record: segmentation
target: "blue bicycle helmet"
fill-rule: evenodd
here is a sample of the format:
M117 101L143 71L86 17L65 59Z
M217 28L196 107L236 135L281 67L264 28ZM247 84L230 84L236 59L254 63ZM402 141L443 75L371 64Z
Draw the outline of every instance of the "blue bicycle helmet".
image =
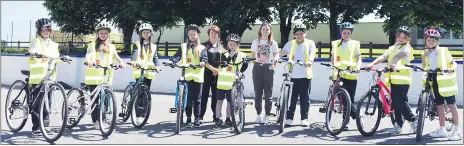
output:
M344 23L340 24L340 31L343 31L344 29L348 29L352 31L352 33L354 29L354 25L352 23L348 22L342 22Z

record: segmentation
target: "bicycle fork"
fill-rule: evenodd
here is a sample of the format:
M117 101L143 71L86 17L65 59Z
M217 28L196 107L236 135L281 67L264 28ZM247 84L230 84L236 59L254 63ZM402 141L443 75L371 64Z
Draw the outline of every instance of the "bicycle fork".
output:
M184 89L182 95L184 97L181 97L183 102L183 109L185 109L187 102L187 95L184 94L188 93L188 86L184 83L178 82L176 88L176 95L175 99L174 108L170 108L170 113L176 113L177 111L177 107L178 109L177 105L179 101L179 93L180 89L180 85L181 83L183 87L184 85Z

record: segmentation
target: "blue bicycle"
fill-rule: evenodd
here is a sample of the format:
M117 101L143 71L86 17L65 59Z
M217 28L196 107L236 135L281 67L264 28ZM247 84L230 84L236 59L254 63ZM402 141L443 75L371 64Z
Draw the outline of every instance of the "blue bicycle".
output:
M176 93L175 102L174 108L170 108L170 113L177 113L176 120L176 129L175 133L178 134L180 133L180 127L183 122L183 114L186 107L188 91L187 80L185 80L185 69L190 68L194 69L200 67L199 65L194 65L190 64L186 65L180 65L169 62L163 62L163 65L168 66L172 68L176 67L182 69L182 73L180 78L177 81Z

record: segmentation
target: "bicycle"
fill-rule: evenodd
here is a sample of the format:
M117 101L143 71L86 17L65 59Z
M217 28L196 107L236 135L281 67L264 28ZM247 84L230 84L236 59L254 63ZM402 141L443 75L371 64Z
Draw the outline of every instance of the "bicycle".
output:
M186 107L187 101L188 89L187 80L185 80L185 69L190 68L194 69L200 67L200 65L186 64L188 65L180 65L170 62L163 62L163 65L168 66L172 68L176 67L182 69L181 77L177 80L175 103L174 108L170 108L170 113L177 113L176 118L176 129L175 134L179 134L180 132L180 127L183 122L183 114Z
M86 114L90 115L95 109L95 108L100 107L99 115L99 119L100 131L104 137L111 135L115 127L116 123L116 112L117 112L115 96L112 90L108 85L109 77L106 72L111 69L117 70L121 67L112 64L108 66L110 67L105 67L98 64L91 65L95 68L102 68L104 71L103 82L98 85L93 91L89 91L88 87L85 83L81 83L81 87L71 89L68 93L69 112L70 116L69 121L66 127L70 129L76 126L80 121ZM77 93L77 98L70 95L76 95L73 93ZM91 95L93 95L93 99L89 99ZM90 100L90 104L86 103ZM97 104L97 99L100 101ZM72 115L77 112L77 115ZM111 117L111 120L106 118ZM105 123L109 125L102 125ZM88 65L86 62L84 65ZM107 127L108 129L103 128Z
M373 74L373 78L372 80L376 82L363 96L357 103L357 111L356 124L359 132L364 136L372 136L377 130L379 126L381 118L383 118L388 115L391 119L392 124L395 120L394 111L392 108L391 92L389 89L381 79L382 73L395 72L391 68L386 67L374 70L370 68L361 68L361 70L366 71L375 71L377 74ZM362 115L371 116L375 116L377 110L377 119L373 128L369 131L364 129L363 125ZM361 110L362 106L363 107L367 108L363 111ZM381 99L378 98L380 93ZM369 107L373 108L369 111ZM363 104L367 104L364 107ZM373 105L369 104L373 103Z
M240 72L240 70L239 65L244 64L242 63L249 62L254 60L256 59L247 58L243 58L242 62L236 63L226 62L222 64L221 63L221 67L227 67L230 65L235 66L235 79L236 79L233 83L231 91L231 97L230 108L231 116L231 117L233 124L234 129L237 134L239 134L243 132L245 123L245 111L246 105L251 104L252 103L246 103L243 97L243 93L244 87L242 80L245 79L245 75Z
M416 141L420 141L422 136L424 126L425 118L428 118L427 117L432 121L438 116L438 112L436 107L435 98L434 94L430 85L428 82L432 80L432 78L429 74L439 74L450 73L453 71L443 70L442 70L438 68L434 70L428 69L430 70L426 70L420 67L413 65L404 65L407 67L411 68L415 71L424 72L426 73L426 83L424 89L422 90L418 100L418 107L416 110L416 112L418 116L418 122L416 136ZM446 126L446 129L448 132L452 130L454 123L452 117L450 117L451 112L446 103L445 106L445 121L448 122Z
M287 113L289 106L290 98L292 94L293 83L291 80L291 76L294 66L294 65L298 64L299 65L304 66L304 64L298 60L295 62L291 62L279 59L278 62L281 63L285 63L284 69L284 73L282 76L284 77L283 82L280 89L281 93L277 100L277 102L273 105L276 106L276 112L277 122L279 125L279 133L283 133L285 126L285 121ZM286 69L289 64L290 68L287 72L287 69Z
M343 131L343 126L344 128L347 124L350 117L351 109L352 104L350 100L350 96L347 90L342 87L343 83L343 82L339 80L341 79L340 74L347 72L353 73L355 71L349 67L345 68L347 69L342 69L336 66L326 63L321 63L321 65L323 65L332 69L334 68L338 71L336 80L329 79L334 83L329 87L328 94L327 98L322 108L319 108L319 112L322 113L326 113L325 120L325 125L329 133L333 136L335 136L339 134ZM332 111L335 113L340 113L344 114L341 126L337 127L335 127L329 126L330 122L332 118ZM339 105L335 105L337 101Z
M9 128L12 132L18 132L24 127L30 114L34 114L39 117L40 129L44 138L48 142L53 142L59 139L62 135L64 131L68 114L67 113L67 103L65 91L61 84L51 79L56 70L56 63L54 64L54 68L51 68L53 62L60 60L64 62L70 63L71 59L67 56L62 55L58 58L55 58L36 53L32 54L27 53L24 55L31 55L32 58L37 58L43 61L48 61L48 68L45 76L33 89L29 83L30 71L28 70L20 70L23 75L27 76L25 80L15 80L8 90L6 101L5 110L6 121ZM62 110L55 109L60 107L58 101L51 101L49 100L60 98L54 96L54 91L58 91L60 95L62 95L63 101ZM56 121L61 118L63 121L58 123L59 125L50 126L50 121ZM57 113L59 114L59 118L50 120L50 114ZM15 97L10 95L18 89L20 89L19 94ZM13 125L15 119L22 120L18 126ZM21 113L18 118L12 118L16 111ZM38 113L33 109L40 108ZM37 93L37 95L32 95L33 93ZM57 132L55 136L53 132ZM24 90L25 95L22 94ZM14 86L18 84L18 87ZM37 96L34 98L31 96ZM51 107L56 106L58 107Z
M138 63L135 67L141 71L140 76L136 82L129 82L129 85L126 86L123 96L121 104L121 113L117 114L122 118L122 122L126 122L131 116L131 122L134 127L139 129L143 127L147 122L149 118L151 110L151 97L150 90L147 85L144 84L144 79L145 71L150 71L159 73L157 69L150 69L143 67ZM135 115L137 111L142 111L141 115L145 115L142 121L140 122ZM127 65L132 65L132 63L128 62Z

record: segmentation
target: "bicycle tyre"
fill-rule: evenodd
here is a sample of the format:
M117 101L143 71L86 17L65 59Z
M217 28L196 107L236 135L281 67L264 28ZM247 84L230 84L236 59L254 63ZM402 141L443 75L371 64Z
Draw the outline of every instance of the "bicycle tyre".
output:
M104 89L104 95L105 95L103 99L111 105L109 105L111 109L112 118L108 131L103 130L104 128L103 124L102 123L106 120L103 120L103 117L107 117L102 115L104 114L103 112L106 106L104 105L106 104L101 104L102 102L100 101L100 109L99 114L100 114L99 118L100 120L99 122L100 126L100 130L102 134L102 136L107 137L110 135L111 135L115 128L116 122L116 117L117 109L116 105L117 105L114 94L111 90L107 89ZM109 95L111 97L106 97ZM98 99L98 96L97 97ZM107 101L108 100L110 101Z
M179 134L181 129L181 126L183 118L182 116L183 114L183 106L184 88L185 90L184 85L179 85L179 89L178 93L179 93L178 99L176 107L176 129L175 134Z
M123 113L122 120L122 122L126 122L129 118L131 116L132 104L131 105L132 96L131 96L133 89L132 85L127 85L124 92L121 104L121 113Z
M151 96L148 87L144 85L142 85L141 88L142 89L141 93L139 93L137 97L135 97L134 101L131 103L133 103L131 111L132 111L131 114L131 121L134 127L138 129L142 128L147 122L149 118L151 110ZM137 118L132 112L135 112L136 105L141 98L142 97L146 97L146 99L144 101L142 98L142 102L145 101L146 103L146 107L144 108L147 108L145 113L143 114L146 114L143 120L140 124L137 124L135 121L137 120L134 118ZM142 110L143 112L143 109Z
M77 118L74 123L70 123L70 120L69 120L71 116L70 115L70 114L72 111L73 110L71 106L68 105L68 121L66 127L66 128L70 129L76 126L77 126L77 125L83 117L84 117L85 113L81 113L81 114L77 116ZM79 96L77 98L78 103L80 99L83 98L84 98L84 94L82 90L78 88L74 88L69 91L68 90L67 96L68 100L68 104L72 104L73 103L69 103L69 100L73 98L71 96L73 92L77 92ZM80 110L78 109L77 109L75 110ZM84 107L85 109L85 104Z
M426 98L428 94L427 92L422 92L422 93L419 98L418 103L419 114L418 117L418 124L416 128L417 128L416 135L416 141L420 141L422 136L424 123L425 121L425 99L423 98Z
M356 123L358 131L364 136L372 136L377 130L380 124L380 122L382 117L382 113L383 111L381 103L378 98L378 93L376 96L374 92L369 91L366 95L361 98L357 104L357 112L355 113L358 113L356 119ZM377 106L373 109L378 111L377 115L377 119L373 128L369 131L364 130L360 118L361 120L361 109L362 105L367 98L368 103L373 103L373 106ZM367 112L367 108L366 110L365 114Z
M278 119L279 125L279 133L283 133L285 128L285 120L287 115L288 105L289 94L290 90L288 85L286 85L283 90L283 98L278 102L282 102L279 104L281 105L279 111L280 109L280 115Z
M335 100L329 100L329 103L327 109L326 116L325 125L330 135L335 136L339 134L343 131L343 127L345 127L348 122L348 120L343 120L342 123L341 127L338 128L338 130L332 130L329 125L330 120L329 119L331 115L331 113L333 106L331 106L334 101ZM343 98L342 101L345 101L346 104L342 104L342 106L346 106L348 108L340 108L343 109L341 110L346 109L344 117L344 119L346 119L350 118L351 106L350 96L346 90L342 88L341 88L336 92L335 96L336 95L342 94ZM337 97L341 98L338 96L337 96ZM343 114L343 111L342 112Z
M242 97L241 96L240 90L236 89L239 87L235 86L232 89L232 99L230 107L231 116L235 132L238 134L240 134L243 132L244 128L244 120L245 116L244 112L244 102ZM238 119L239 121L237 123L237 118L235 112L238 112ZM235 110L237 109L238 111Z
M13 127L8 119L8 113L10 106L8 106L12 103L9 103L11 96L12 91L15 84L21 84L23 88L26 87L24 90L26 91L26 95L24 100L23 98L23 101L26 101L22 103L24 107L26 107L27 112L25 113L29 113L28 102L27 98L28 98L30 92L26 82L21 80L16 80L10 87L8 91L5 106L5 111L4 109L5 114L6 122L11 132L17 132L19 131L24 127L29 116L29 114L23 116L25 116L25 117L21 122L18 127Z
M42 96L41 100L41 104L39 114L40 125L40 129L44 138L45 138L47 142L53 142L59 139L62 135L67 124L68 116L68 112L67 97L65 93L65 89L63 88L61 84L57 83L52 83L50 84L49 85L49 89L55 89L51 87L53 87L56 86L58 90L62 91L60 92L62 96L63 100L63 106L64 106L61 112L62 112L62 117L63 121L56 136L52 136L49 134L47 134L44 123L44 116L45 102L45 98L49 98L48 97ZM48 92L50 91L45 91Z

